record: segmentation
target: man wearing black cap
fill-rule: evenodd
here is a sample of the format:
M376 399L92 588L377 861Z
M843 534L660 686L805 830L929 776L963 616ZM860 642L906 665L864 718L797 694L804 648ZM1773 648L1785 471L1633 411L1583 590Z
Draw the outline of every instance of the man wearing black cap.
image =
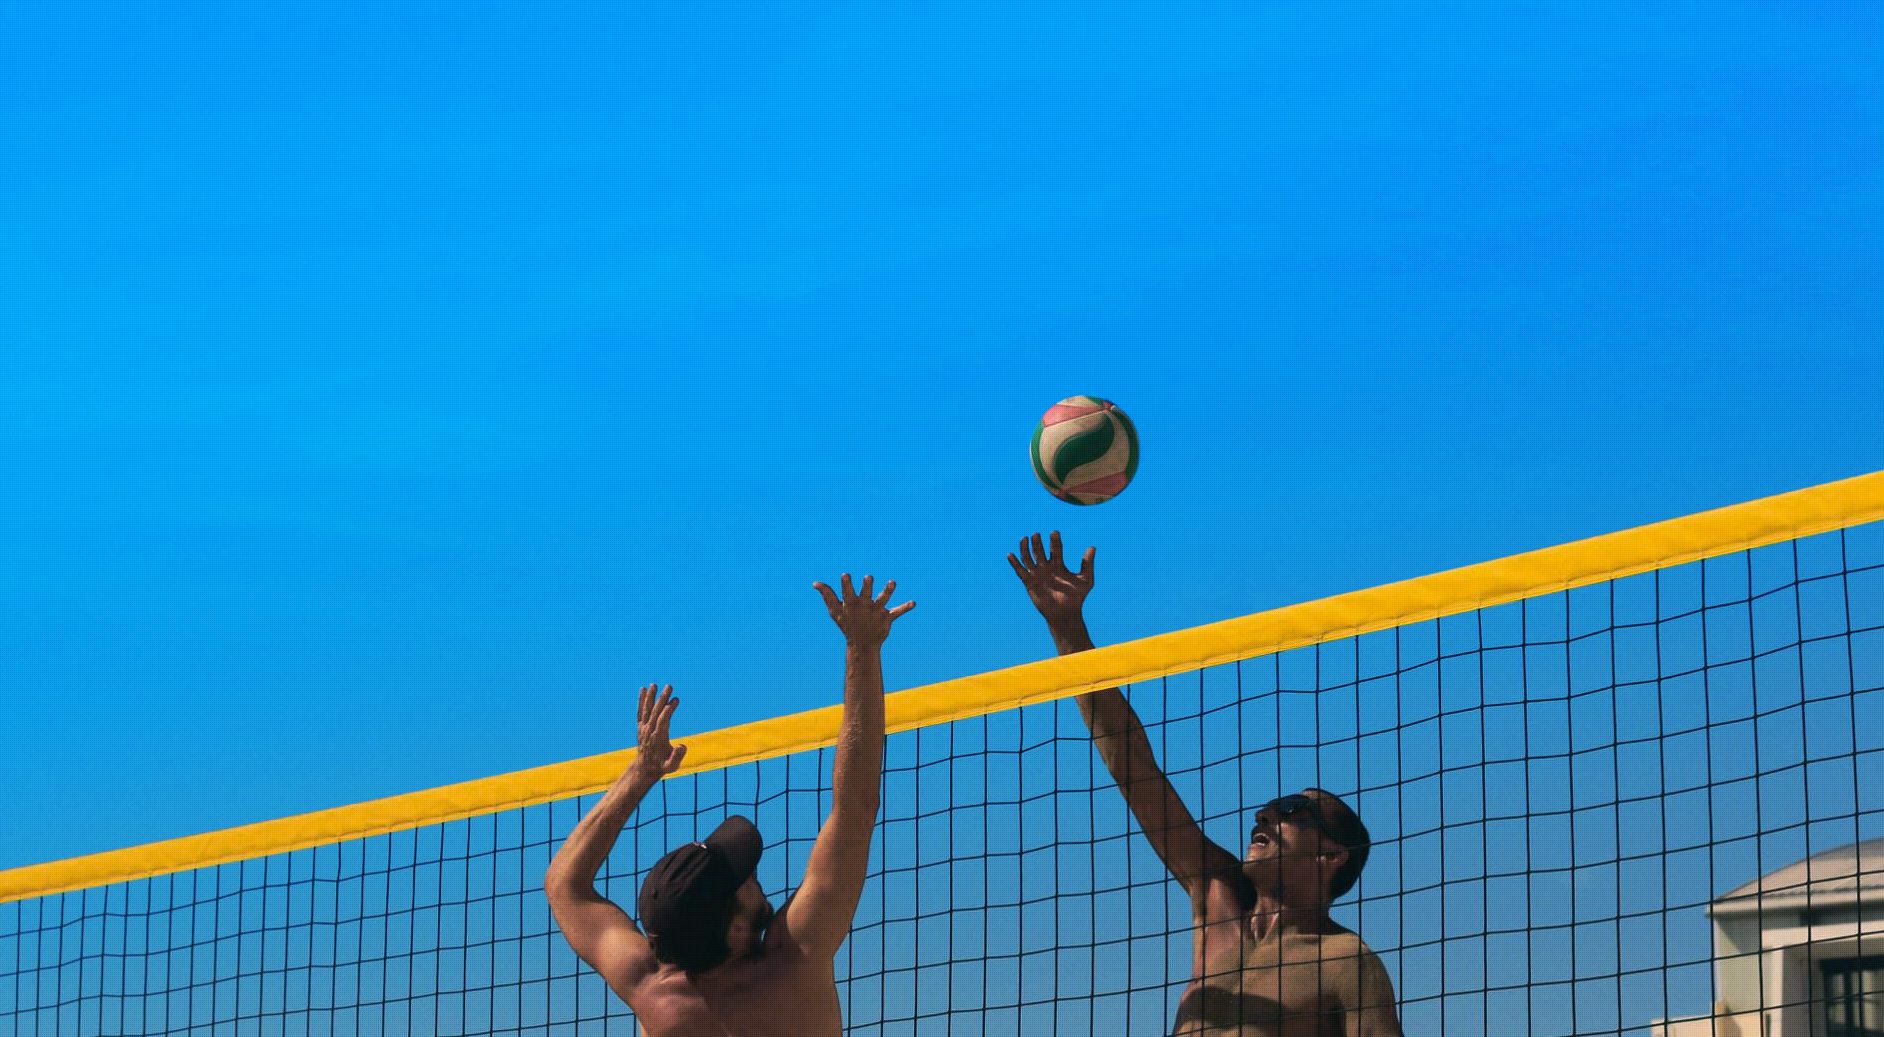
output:
M632 1009L644 1033L653 1037L837 1037L842 1027L832 958L847 935L867 873L869 844L878 806L885 723L880 651L894 620L914 607L913 601L889 608L893 580L873 599L870 575L855 592L849 574L842 576L840 595L821 582L814 584L847 642L844 705L833 768L833 807L810 853L803 882L776 917L754 875L764 843L749 819L732 816L704 840L677 848L657 862L644 881L637 903L643 929L594 889L594 877L637 805L661 778L678 770L687 748L668 742L669 723L678 702L669 688L642 687L638 720L638 752L625 773L569 835L547 871L545 887L552 910L569 944Z
M1335 795L1317 788L1279 797L1257 809L1243 859L1208 839L1156 762L1140 719L1117 688L1080 695L1076 701L1102 758L1155 851L1192 900L1193 974L1179 1004L1172 1034L1261 1037L1401 1037L1394 992L1384 966L1360 938L1329 917L1329 904L1352 888L1367 860L1371 838L1357 815ZM1083 617L1083 602L1094 584L1094 549L1088 547L1077 574L1064 565L1060 534L1054 532L1049 551L1036 533L1008 558L1064 655L1093 648Z

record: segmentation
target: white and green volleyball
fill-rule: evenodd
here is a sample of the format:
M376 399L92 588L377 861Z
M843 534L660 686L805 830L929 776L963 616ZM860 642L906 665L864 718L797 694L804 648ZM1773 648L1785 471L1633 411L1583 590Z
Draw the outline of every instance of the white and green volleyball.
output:
M1032 438L1031 457L1038 480L1052 495L1075 505L1101 504L1122 492L1134 476L1138 463L1138 443L1135 428L1123 411L1107 400L1090 396L1074 396L1058 402L1046 411Z

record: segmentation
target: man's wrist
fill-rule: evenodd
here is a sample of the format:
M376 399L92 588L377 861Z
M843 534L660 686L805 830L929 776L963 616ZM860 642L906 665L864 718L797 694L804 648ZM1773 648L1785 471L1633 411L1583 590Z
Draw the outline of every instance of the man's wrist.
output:
M1057 613L1044 616L1050 632L1057 638L1067 635L1084 635L1087 631L1082 612L1077 611L1066 613Z
M644 795L660 782L663 776L657 769L649 765L643 765L638 760L630 764L615 787L619 792L637 797Z
M1050 631L1057 649L1062 655L1089 650L1094 647L1091 637L1082 619L1076 617L1068 621L1050 624Z

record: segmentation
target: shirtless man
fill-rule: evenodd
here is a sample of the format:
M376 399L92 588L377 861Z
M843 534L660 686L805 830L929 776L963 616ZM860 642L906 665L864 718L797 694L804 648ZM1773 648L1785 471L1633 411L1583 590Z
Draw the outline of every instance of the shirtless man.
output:
M732 816L705 840L677 848L651 868L637 901L645 935L621 909L597 893L593 879L630 815L659 780L679 768L687 747L669 743L669 723L679 701L668 688L642 687L638 717L638 753L617 782L570 834L548 869L544 885L552 911L572 949L628 1004L648 1037L837 1037L843 1028L832 962L849 929L866 877L869 844L879 803L885 720L880 651L893 621L914 607L913 601L889 608L893 580L873 599L870 575L856 592L845 573L841 596L822 583L814 584L847 642L843 713L833 767L833 807L810 853L803 884L775 916L754 874L764 843L747 818Z
M1192 901L1193 974L1179 1004L1172 1034L1248 1037L1401 1037L1392 982L1376 955L1354 933L1331 920L1327 906L1352 886L1368 858L1369 836L1357 815L1336 796L1316 788L1276 799L1258 809L1243 860L1208 839L1158 765L1140 720L1118 689L1080 695L1076 701L1100 754L1153 848ZM1048 626L1062 655L1093 648L1081 608L1094 583L1094 549L1088 547L1077 574L1064 564L1060 535L1055 531L1046 550L1038 533L1007 557Z

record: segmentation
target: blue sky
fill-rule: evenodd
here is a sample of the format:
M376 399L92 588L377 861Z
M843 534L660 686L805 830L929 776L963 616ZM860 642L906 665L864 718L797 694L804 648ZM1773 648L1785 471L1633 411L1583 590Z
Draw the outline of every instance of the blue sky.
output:
M634 686L658 678L681 690L681 734L836 701L841 645L809 584L846 570L891 576L919 603L885 650L892 688L1023 662L1051 649L1001 557L1021 533L1054 527L1102 549L1091 623L1101 641L1157 633L1884 467L1884 251L1884 12L1866 3L1128 5L954 5L928 14L836 4L128 5L27 1L0 14L0 476L0 694L7 699L0 868L199 831L614 749L628 743ZM1074 392L1113 398L1134 417L1145 451L1136 484L1110 505L1075 510L1037 488L1024 455L1038 413Z

